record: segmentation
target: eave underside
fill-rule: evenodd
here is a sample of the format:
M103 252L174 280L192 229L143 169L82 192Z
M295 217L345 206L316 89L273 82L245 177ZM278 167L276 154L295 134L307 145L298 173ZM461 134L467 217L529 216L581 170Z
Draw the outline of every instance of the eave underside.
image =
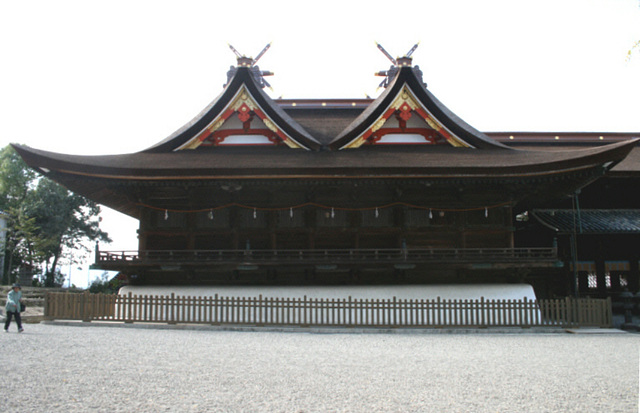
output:
M173 211L193 212L235 204L247 207L272 208L288 208L311 202L329 207L344 208L372 208L396 203L425 208L432 207L458 209L492 207L522 203L538 204L542 201L561 197L586 185L601 176L604 172L600 166L566 172L525 177L515 176L404 177L316 177L300 179L282 178L259 178L196 179L163 181L108 179L59 174L52 174L52 178L66 186L71 190L108 207L137 218L141 208L167 209Z

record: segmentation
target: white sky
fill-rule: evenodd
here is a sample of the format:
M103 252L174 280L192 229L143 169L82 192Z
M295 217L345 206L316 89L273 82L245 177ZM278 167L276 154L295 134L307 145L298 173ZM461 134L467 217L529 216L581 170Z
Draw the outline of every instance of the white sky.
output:
M358 98L375 95L381 78L372 76L375 71L388 69L390 63L373 44L378 40L394 57L406 53L416 41L422 42L414 54L414 64L420 66L430 90L457 115L481 131L565 131L640 132L640 49L629 62L625 54L640 37L640 0L428 1L249 1L242 2L130 0L92 1L0 1L0 147L12 142L52 151L77 154L127 153L142 150L161 140L190 120L221 92L228 68L236 62L226 43L231 43L242 53L254 57L269 40L274 44L259 62L260 68L276 72L270 80L273 98ZM108 249L136 249L135 221L107 211L102 225L115 239Z

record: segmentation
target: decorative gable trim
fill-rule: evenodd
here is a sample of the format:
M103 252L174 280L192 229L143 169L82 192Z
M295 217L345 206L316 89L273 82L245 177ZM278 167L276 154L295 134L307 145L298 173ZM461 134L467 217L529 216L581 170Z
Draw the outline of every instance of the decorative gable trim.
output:
M264 124L271 133L268 132L263 135L275 144L281 143L293 148L305 148L292 137L276 126L275 122L269 117L257 102L245 85L242 85L221 113L192 138L174 150L196 149L208 140L214 145L220 144L221 140L229 136L229 134L221 134L219 137L213 136L232 115L237 114L240 121L247 126L242 130L237 132L242 135L246 134L249 130L248 124L253 116L258 117Z
M247 119L242 109L245 104L250 119L252 115L262 121L266 130L270 131L275 144L280 144L295 148L302 148L306 150L320 150L322 145L294 120L266 94L262 90L248 67L238 67L233 76L221 94L191 121L167 138L142 152L149 153L162 153L173 152L184 149L194 149L202 145L208 137L220 130L223 124L235 113L239 114L241 119Z
M437 133L430 139L437 144L441 140L453 146L483 149L498 149L511 150L508 146L499 143L466 123L447 108L430 93L416 74L413 67L400 67L395 77L382 94L349 125L327 145L332 150L359 147L378 130L382 129L386 121L395 113L400 117L417 114L430 126L423 129L428 132L432 128ZM407 104L407 110L396 112L404 107Z
M441 122L423 105L422 105L408 85L404 84L400 92L394 99L384 112L373 122L372 126L368 128L357 137L339 149L353 148L357 148L368 142L374 143L380 139L384 133L383 127L388 120L394 115L398 117L401 124L400 131L393 132L419 134L425 136L425 143L436 143L438 140L438 135L451 145L455 147L468 147L473 148L473 145L466 142L451 131ZM426 128L422 130L405 129L402 125L415 114L420 117L433 131Z

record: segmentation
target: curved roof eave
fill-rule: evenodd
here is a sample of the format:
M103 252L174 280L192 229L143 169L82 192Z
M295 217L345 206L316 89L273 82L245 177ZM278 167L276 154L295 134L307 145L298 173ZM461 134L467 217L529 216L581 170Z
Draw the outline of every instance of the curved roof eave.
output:
M281 147L244 149L222 148L218 150L166 152L161 153L143 152L122 155L90 156L60 154L12 144L28 165L44 174L52 172L83 177L94 177L130 180L197 179L221 179L233 176L246 178L289 177L328 177L347 178L356 176L369 178L384 177L414 177L421 176L444 177L472 177L477 176L510 177L545 175L601 165L608 170L626 157L639 139L594 148L565 152L526 151L520 150L507 151L498 149L479 151L469 148L444 147L421 151L404 147L363 148L356 151L324 151L320 152L296 151Z
M240 89L244 85L260 107L274 122L277 126L304 148L318 151L322 145L294 120L281 108L257 85L248 67L238 67L236 73L221 94L193 119L164 140L142 151L144 153L155 153L170 152L175 150L190 140L210 124L226 107Z
M486 149L490 148L513 149L494 140L466 123L440 102L433 94L428 91L417 77L411 67L401 67L393 81L377 99L337 136L329 143L329 147L334 150L342 148L362 134L383 114L402 90L405 85L409 87L421 104L430 112L448 129L471 146L477 148Z

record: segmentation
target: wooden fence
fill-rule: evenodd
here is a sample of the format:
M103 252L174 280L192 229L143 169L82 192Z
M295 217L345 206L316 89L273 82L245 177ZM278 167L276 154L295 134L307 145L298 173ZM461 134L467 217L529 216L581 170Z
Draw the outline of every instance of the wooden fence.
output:
M263 263L294 264L304 263L317 264L328 264L371 262L449 262L453 261L474 262L488 262L550 261L557 262L557 248L441 248L407 249L396 248L394 249L324 249L302 250L289 249L279 250L154 250L132 251L96 251L96 263L103 265L111 263L150 264L166 263L175 265L176 262L193 263L240 263L249 262L259 264Z
M47 293L45 303L45 316L49 319L70 319L87 321L98 320L130 323L134 322L185 323L194 323L219 325L370 327L411 328L456 327L531 327L542 326L565 327L612 327L611 299L570 298L551 300L489 300L445 300L395 299L337 299L249 297L222 297L217 295L210 297L169 296L84 294L64 293Z

